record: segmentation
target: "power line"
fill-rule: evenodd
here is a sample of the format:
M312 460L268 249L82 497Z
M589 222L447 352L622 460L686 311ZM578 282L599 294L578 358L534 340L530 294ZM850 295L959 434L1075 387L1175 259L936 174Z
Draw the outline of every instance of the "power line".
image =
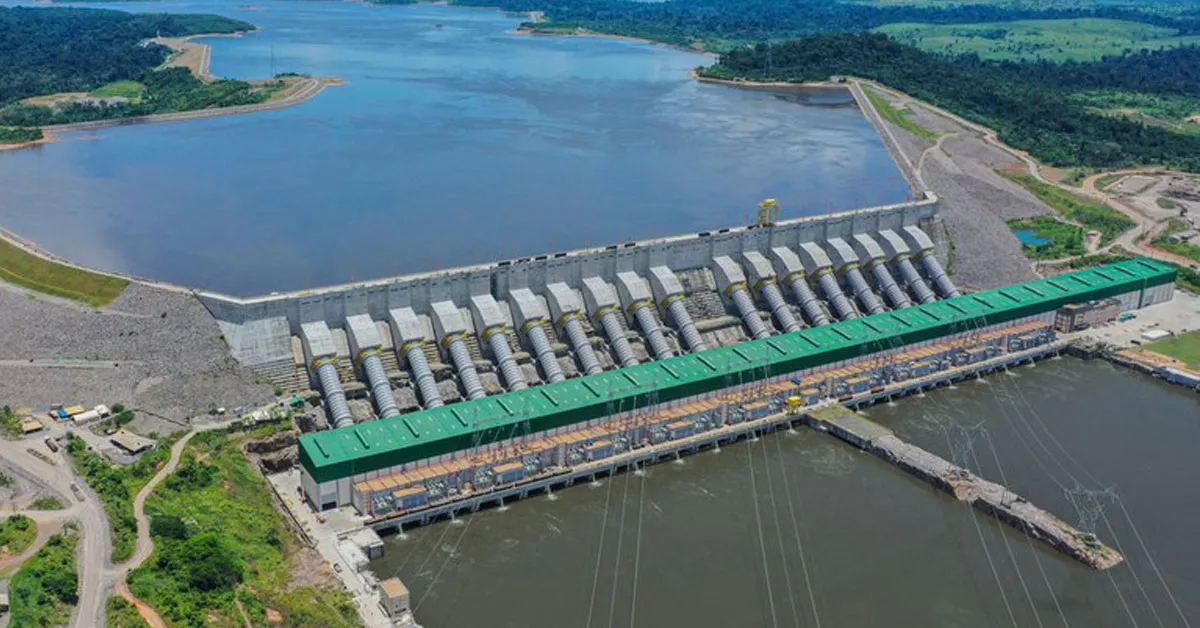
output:
M639 569L640 571L640 552L642 537L642 525L644 510L644 505L646 490L646 473L643 468L641 471L641 489L639 497L637 528L635 538L635 557L633 575L633 579L630 608L629 628L633 628L635 622Z
M766 442L765 438L760 440L763 452L764 465L767 481L768 492L775 521L776 536L779 543L786 587L792 612L794 624L799 625L799 615L790 576L787 559L783 554L784 544L777 501L774 493ZM777 440L777 434L771 437Z
M806 586L815 623L816 628L820 628L820 620L810 575L808 569L804 550L801 542L798 522L793 505L793 500L786 469L783 465L783 453L779 438L775 439L787 500L789 513L792 521L794 534L800 558Z
M747 451L748 467L751 484L752 494L763 568L771 618L773 627L777 628L778 626L768 563L763 532L761 516L752 460L752 448L751 443L747 443ZM757 436L756 432L752 430L751 434Z
M974 512L968 512L978 537L1007 613L1014 628L1019 628L1018 624L994 562L981 530L978 520ZM948 429L943 425L942 431L948 445L953 453L962 450L963 444L951 441ZM955 464L961 465L957 455L952 455Z

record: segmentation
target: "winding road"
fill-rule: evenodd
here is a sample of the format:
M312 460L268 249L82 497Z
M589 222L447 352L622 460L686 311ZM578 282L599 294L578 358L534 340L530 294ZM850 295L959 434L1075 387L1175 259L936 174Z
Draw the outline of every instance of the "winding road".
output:
M43 446L36 440L0 441L0 458L5 471L20 476L34 485L46 487L59 494L64 503L73 504L67 512L79 523L82 532L79 554L79 598L70 625L79 628L97 628L103 626L106 617L105 604L114 574L109 564L111 547L110 529L99 498L88 488L84 480L75 476L71 465L62 452L50 454L47 450L45 459L29 454L28 448ZM86 498L77 502L71 489L72 483L76 483Z
M133 505L137 528L137 536L135 550L130 559L118 566L116 573L115 591L125 599L136 607L142 618L153 628L166 628L166 624L154 608L138 598L129 590L127 580L129 573L141 566L153 553L154 543L150 531L149 520L145 513L145 502L162 481L177 469L183 453L191 439L199 433L227 427L233 420L195 427L172 446L168 461L144 487L135 496Z

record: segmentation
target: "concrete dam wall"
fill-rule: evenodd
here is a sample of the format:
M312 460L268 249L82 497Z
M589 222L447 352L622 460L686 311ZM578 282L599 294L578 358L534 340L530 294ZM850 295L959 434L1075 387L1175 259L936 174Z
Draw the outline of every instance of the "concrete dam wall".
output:
M938 258L945 257L935 196L921 201L781 222L626 243L372 281L242 299L202 291L198 296L218 321L235 358L288 390L319 389L326 400L324 422L334 427L526 387L868 315L957 295Z

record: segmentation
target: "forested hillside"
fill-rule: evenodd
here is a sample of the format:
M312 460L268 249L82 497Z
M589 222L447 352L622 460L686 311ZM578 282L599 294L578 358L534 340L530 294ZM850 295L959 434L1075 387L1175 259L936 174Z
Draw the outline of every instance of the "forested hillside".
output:
M1149 6L1146 10L1109 6L1057 9L1046 6L999 6L983 3L912 6L900 4L872 4L834 0L673 0L666 2L632 2L623 0L451 0L458 4L495 6L508 11L542 11L548 20L533 26L552 32L581 28L591 31L637 37L679 45L696 45L719 51L739 43L777 40L821 33L860 32L894 22L915 22L935 24L958 24L1036 19L1096 17L1131 20L1178 29L1183 33L1200 33L1200 10L1194 7L1188 10L1164 12Z
M1133 54L1092 63L1024 63L983 61L973 56L945 57L928 53L877 34L818 35L774 45L760 44L724 53L718 64L700 72L714 78L796 82L823 80L834 75L849 75L872 79L996 129L1004 141L1052 165L1108 168L1157 163L1200 172L1200 135L1178 133L1123 118L1093 112L1074 96L1086 90L1127 90L1152 95L1200 98L1200 48L1189 48Z
M170 51L158 45L140 45L144 40L157 36L183 36L204 33L226 33L254 29L253 24L213 15L134 14L104 10L57 8L0 8L0 106L28 97L53 93L90 91L113 81L138 78L164 61Z

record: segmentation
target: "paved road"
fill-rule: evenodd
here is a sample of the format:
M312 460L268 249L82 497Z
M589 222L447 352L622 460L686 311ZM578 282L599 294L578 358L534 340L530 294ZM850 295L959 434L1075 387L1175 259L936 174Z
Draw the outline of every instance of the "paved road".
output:
M0 440L0 462L7 471L21 476L32 483L49 488L60 495L64 502L73 504L71 511L81 528L82 536L78 560L80 589L79 598L70 625L79 628L102 628L106 618L106 601L114 576L110 561L111 542L109 525L99 499L88 487L84 479L76 477L70 464L62 452L53 455L38 439L13 441ZM85 495L84 501L78 502L70 488L74 481ZM28 448L38 450L56 463L52 465L30 454Z

